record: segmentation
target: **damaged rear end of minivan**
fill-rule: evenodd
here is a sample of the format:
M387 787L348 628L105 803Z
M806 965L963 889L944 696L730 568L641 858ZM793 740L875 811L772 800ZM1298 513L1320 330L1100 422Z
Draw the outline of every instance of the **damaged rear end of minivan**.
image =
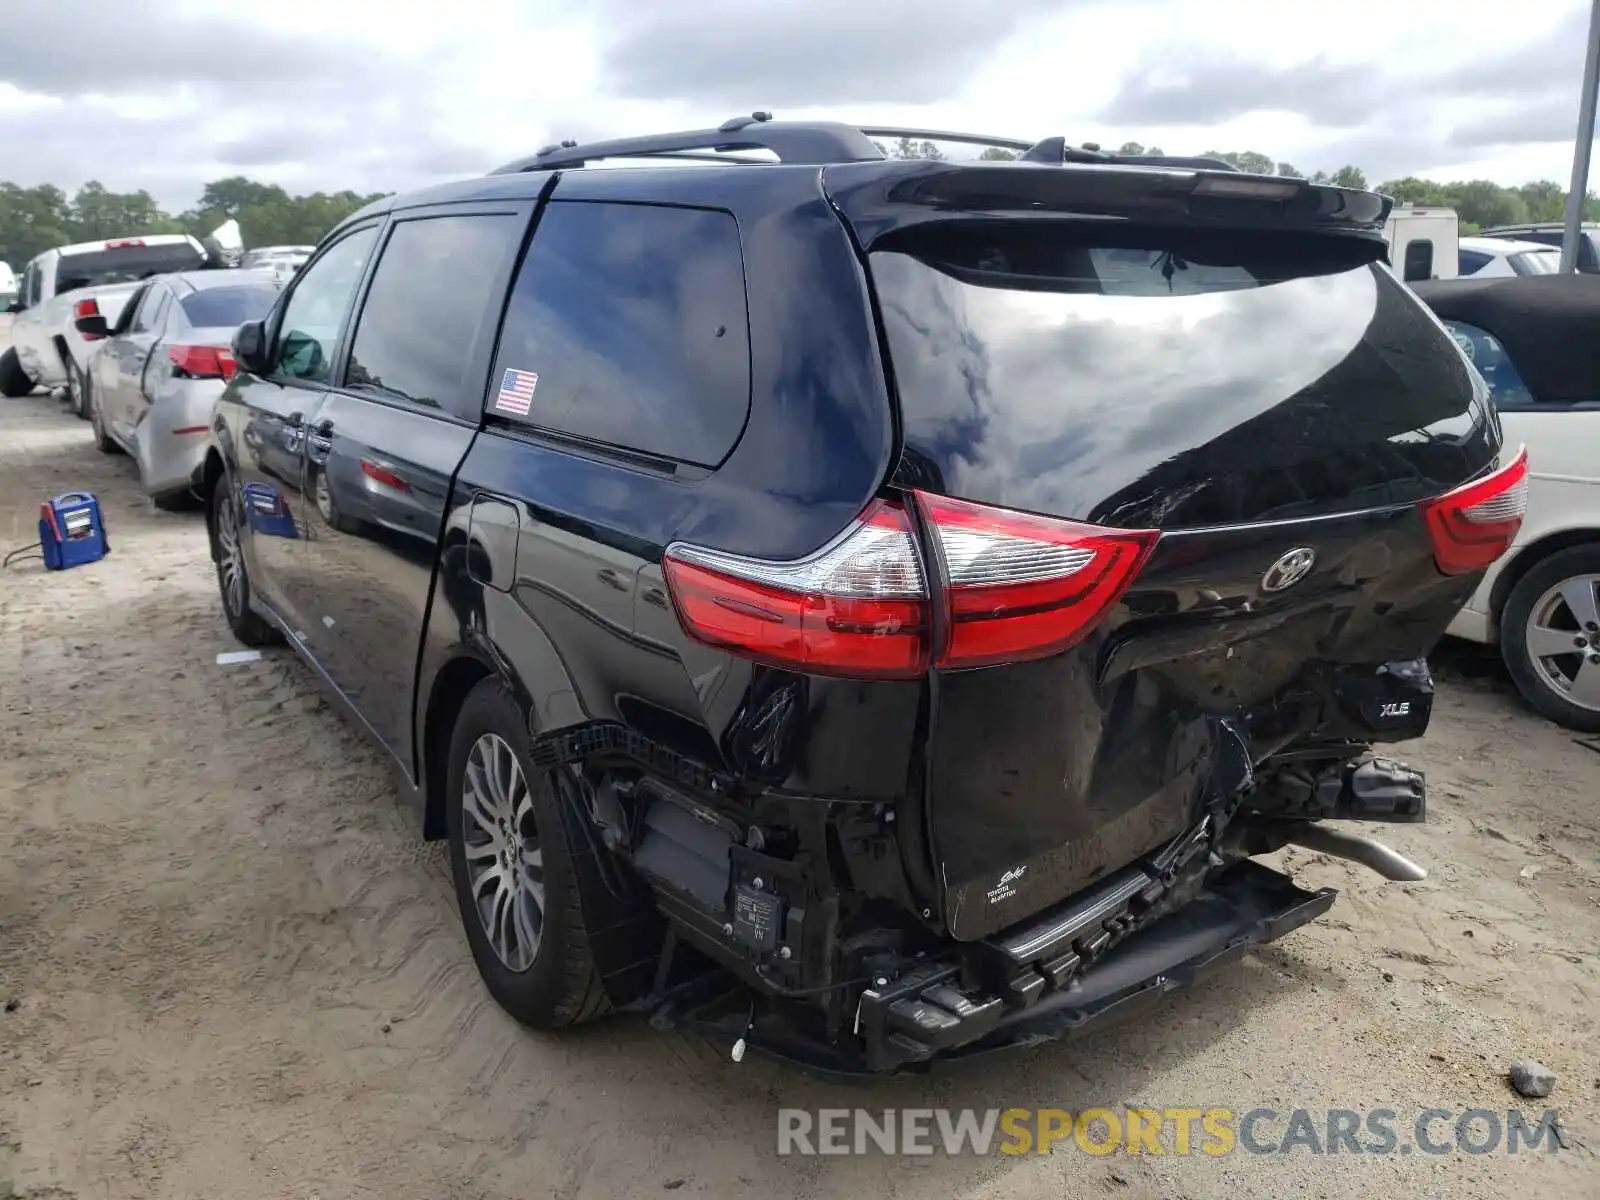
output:
M884 484L858 518L812 555L777 562L685 542L668 547L661 566L674 617L692 641L794 677L859 681L858 720L880 703L906 716L912 750L903 791L887 803L770 792L735 802L739 779L640 785L677 798L650 811L700 830L673 836L686 845L721 823L728 846L697 903L674 869L632 854L681 937L740 977L736 993L697 979L666 995L656 1013L816 1066L881 1071L1068 1034L1157 997L1326 912L1335 893L1306 890L1253 858L1295 843L1364 863L1391 880L1421 879L1422 870L1377 841L1324 822L1421 822L1425 780L1386 749L1426 732L1434 695L1426 655L1520 525L1528 468L1519 447L1506 447L1485 387L1442 327L1387 269L1381 232L1389 201L1367 193L1226 172L1124 165L879 162L824 167L820 186L858 255L894 415L895 453Z

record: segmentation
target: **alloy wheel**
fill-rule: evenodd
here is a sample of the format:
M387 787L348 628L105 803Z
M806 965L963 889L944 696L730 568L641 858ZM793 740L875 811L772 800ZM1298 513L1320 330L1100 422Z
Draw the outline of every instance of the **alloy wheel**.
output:
M469 752L462 789L462 835L471 896L482 928L495 955L507 969L520 974L531 967L538 953L544 924L545 894L542 853L534 821L532 792L511 746L492 731L479 737Z
M219 553L219 566L224 602L231 617L238 617L244 613L245 573L240 546L233 497L229 493L221 499L217 515L217 533ZM224 480L217 486L227 488Z
M1564 700L1589 711L1600 711L1600 574L1583 574L1570 577L1547 589L1532 606L1525 627L1525 640L1529 659L1540 682Z

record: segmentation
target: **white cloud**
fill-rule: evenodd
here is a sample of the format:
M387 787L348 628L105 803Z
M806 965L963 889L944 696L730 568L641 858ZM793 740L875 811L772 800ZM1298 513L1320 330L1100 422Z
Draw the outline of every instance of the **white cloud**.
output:
M1253 148L1308 170L1357 162L1375 180L1400 174L1565 179L1569 170L1586 7L1577 0L1523 0L1509 34L1503 6L1468 0L1448 10L1352 0L1312 21L1303 7L1255 0L1033 0L999 8L972 0L770 0L759 6L728 0L467 0L411 8L370 0L277 0L265 9L212 0L6 0L6 54L0 58L0 173L20 183L52 182L69 189L92 177L113 188L146 187L171 206L191 203L206 180L239 172L297 189L397 190L488 168L563 136L592 137L715 123L736 112L775 107L783 117L822 116L1117 144L1132 139L1174 152Z

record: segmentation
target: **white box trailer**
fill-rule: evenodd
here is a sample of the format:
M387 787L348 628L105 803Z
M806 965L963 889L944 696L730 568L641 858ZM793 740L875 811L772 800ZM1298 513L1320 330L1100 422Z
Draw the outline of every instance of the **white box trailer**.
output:
M1395 205L1385 226L1384 235L1390 247L1390 261L1395 272L1405 282L1432 279L1453 279L1459 275L1459 218L1454 209L1435 206Z

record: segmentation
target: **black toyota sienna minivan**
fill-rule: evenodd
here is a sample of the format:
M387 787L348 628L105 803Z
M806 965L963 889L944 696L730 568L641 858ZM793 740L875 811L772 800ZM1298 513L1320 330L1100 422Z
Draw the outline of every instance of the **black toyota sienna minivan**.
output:
M815 1066L876 1072L1067 1033L1164 992L1317 916L1334 901L1254 859L1291 843L1354 859L1393 879L1421 878L1420 867L1334 821L1422 821L1423 777L1375 749L1425 732L1433 693L1425 655L1520 526L1528 471L1455 343L1385 265L1385 197L1183 159L1120 157L1054 140L1008 144L1013 161L888 160L873 138L898 133L757 117L709 130L549 148L486 177L378 201L332 231L265 321L242 327L215 420L205 483L224 614L246 642L289 641L396 766L430 836L448 838L467 942L491 994L517 1018L545 1030L625 1008Z

